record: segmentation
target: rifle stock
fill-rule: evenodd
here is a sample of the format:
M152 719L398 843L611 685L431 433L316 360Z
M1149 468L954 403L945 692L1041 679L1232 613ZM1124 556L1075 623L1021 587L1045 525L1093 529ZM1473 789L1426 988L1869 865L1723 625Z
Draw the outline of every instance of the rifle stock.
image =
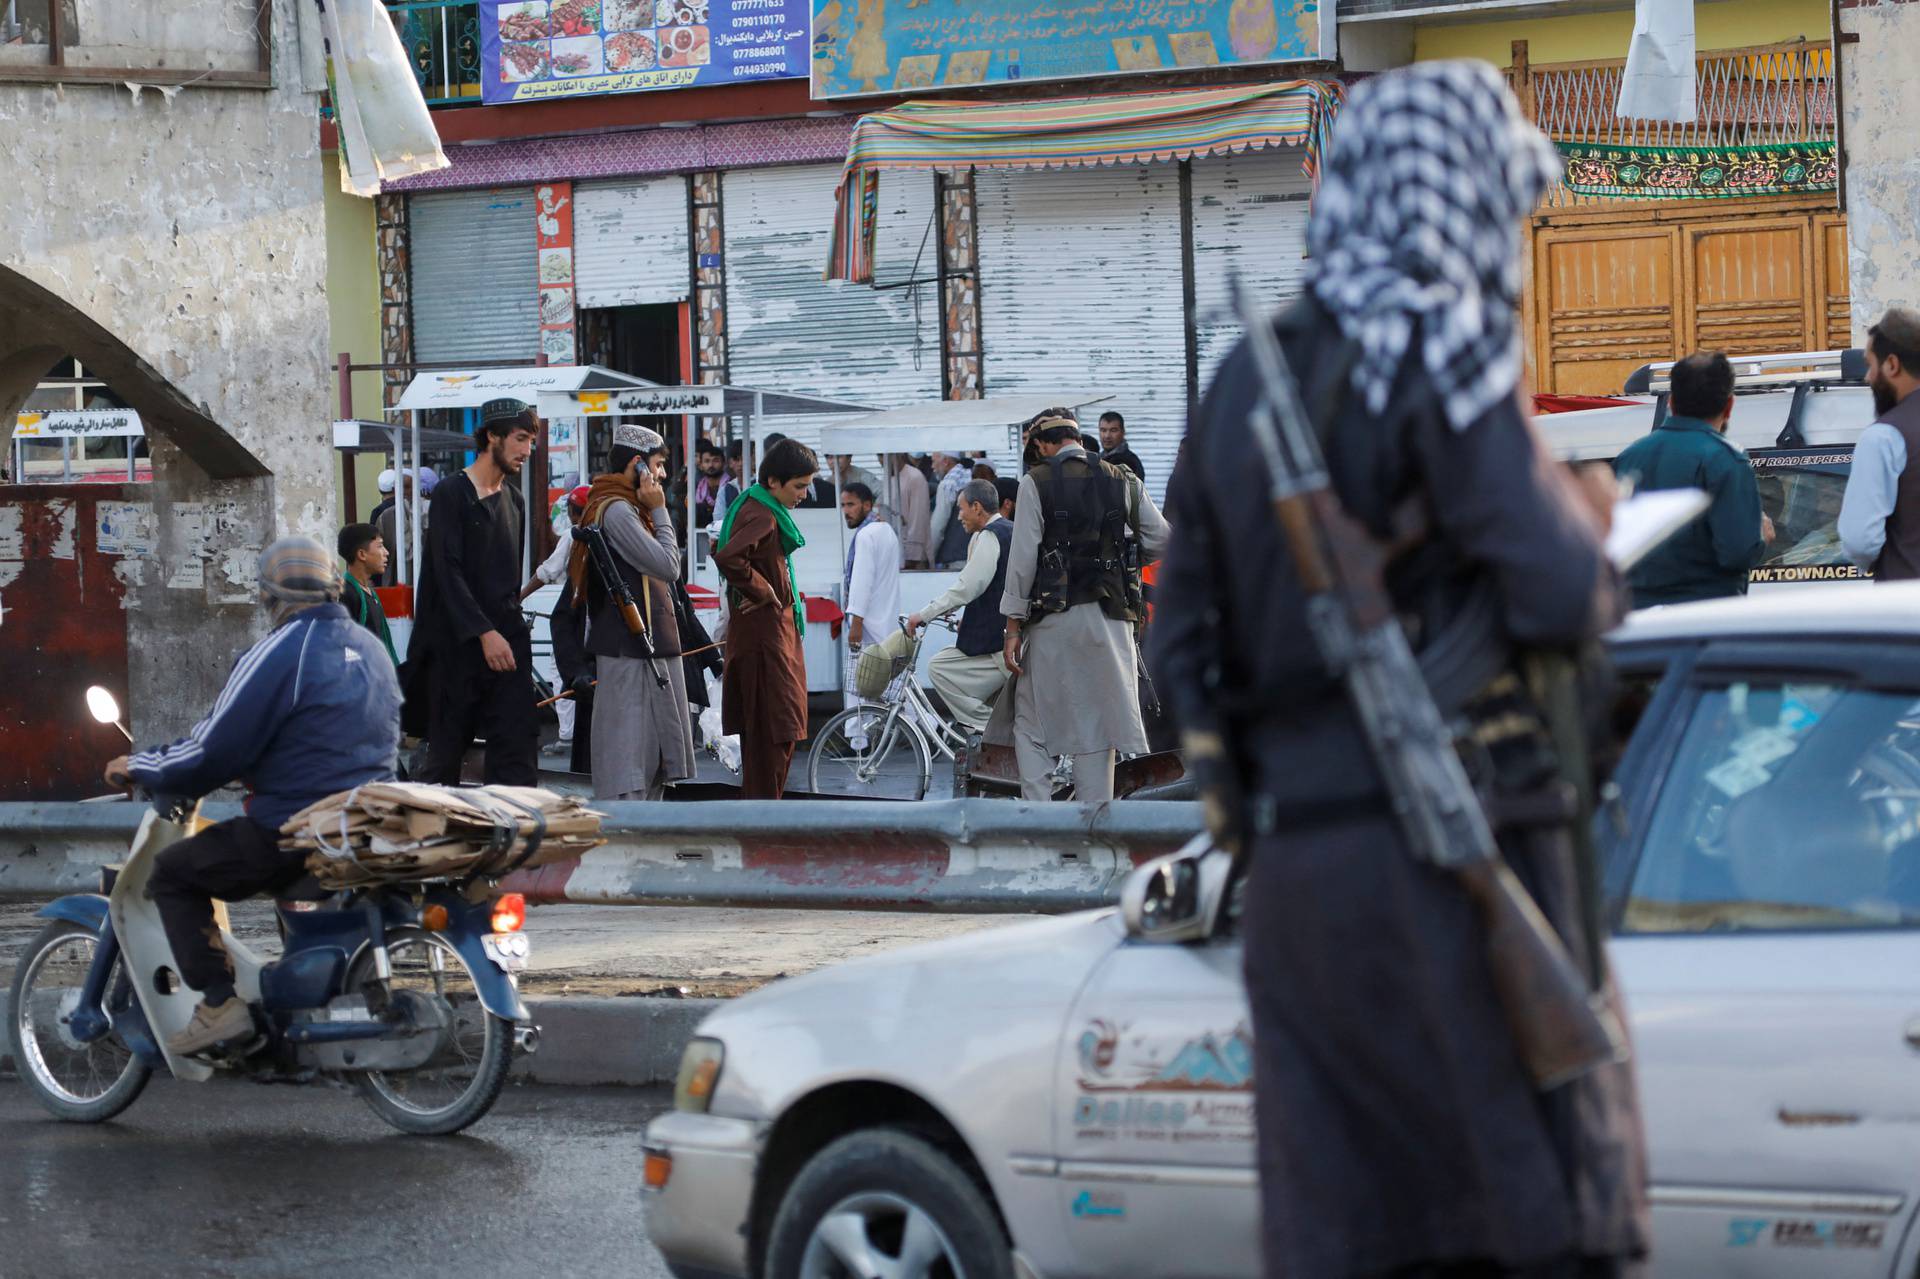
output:
M1610 1007L1594 994L1549 923L1509 866L1496 857L1462 863L1454 872L1480 912L1486 934L1485 951L1496 993L1519 1055L1536 1086L1546 1091L1571 1081L1597 1066L1625 1058L1625 1037Z

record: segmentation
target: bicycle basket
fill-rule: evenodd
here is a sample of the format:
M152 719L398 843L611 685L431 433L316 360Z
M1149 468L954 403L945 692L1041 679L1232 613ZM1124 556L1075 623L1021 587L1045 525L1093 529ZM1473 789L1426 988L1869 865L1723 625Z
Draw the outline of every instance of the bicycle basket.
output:
M903 630L897 630L885 638L865 646L852 666L851 681L855 694L861 698L872 701L882 700L892 684L913 664L919 648L917 642Z

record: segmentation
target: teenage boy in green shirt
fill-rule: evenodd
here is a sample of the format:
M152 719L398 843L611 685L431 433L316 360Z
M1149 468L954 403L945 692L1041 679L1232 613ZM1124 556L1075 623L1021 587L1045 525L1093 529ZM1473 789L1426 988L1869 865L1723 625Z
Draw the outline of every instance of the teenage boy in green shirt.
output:
M342 604L353 619L379 637L397 668L399 663L381 603L374 589L374 583L381 579L388 566L389 552L376 526L369 523L347 525L338 534L337 549L346 566Z

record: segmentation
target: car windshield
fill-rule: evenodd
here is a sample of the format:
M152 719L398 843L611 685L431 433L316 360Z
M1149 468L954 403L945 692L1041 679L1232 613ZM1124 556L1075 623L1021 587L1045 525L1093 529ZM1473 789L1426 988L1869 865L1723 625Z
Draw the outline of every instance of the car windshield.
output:
M1748 456L1756 475L1763 511L1772 520L1776 534L1761 563L1750 571L1750 582L1763 583L1840 580L1861 576L1840 545L1837 521L1851 465L1851 449L1757 449Z
M1684 933L1709 931L1907 927L1920 923L1920 701L1913 695L1814 684L1742 682L1703 690L1663 785L1622 919L1624 932Z

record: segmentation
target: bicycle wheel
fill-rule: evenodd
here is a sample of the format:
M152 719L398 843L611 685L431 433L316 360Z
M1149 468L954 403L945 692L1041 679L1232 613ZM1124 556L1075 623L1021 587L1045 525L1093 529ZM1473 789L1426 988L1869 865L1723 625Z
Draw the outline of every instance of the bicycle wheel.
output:
M846 710L832 718L817 735L808 760L808 787L815 794L854 798L916 800L924 797L931 780L931 754L918 729L884 706L864 705Z

